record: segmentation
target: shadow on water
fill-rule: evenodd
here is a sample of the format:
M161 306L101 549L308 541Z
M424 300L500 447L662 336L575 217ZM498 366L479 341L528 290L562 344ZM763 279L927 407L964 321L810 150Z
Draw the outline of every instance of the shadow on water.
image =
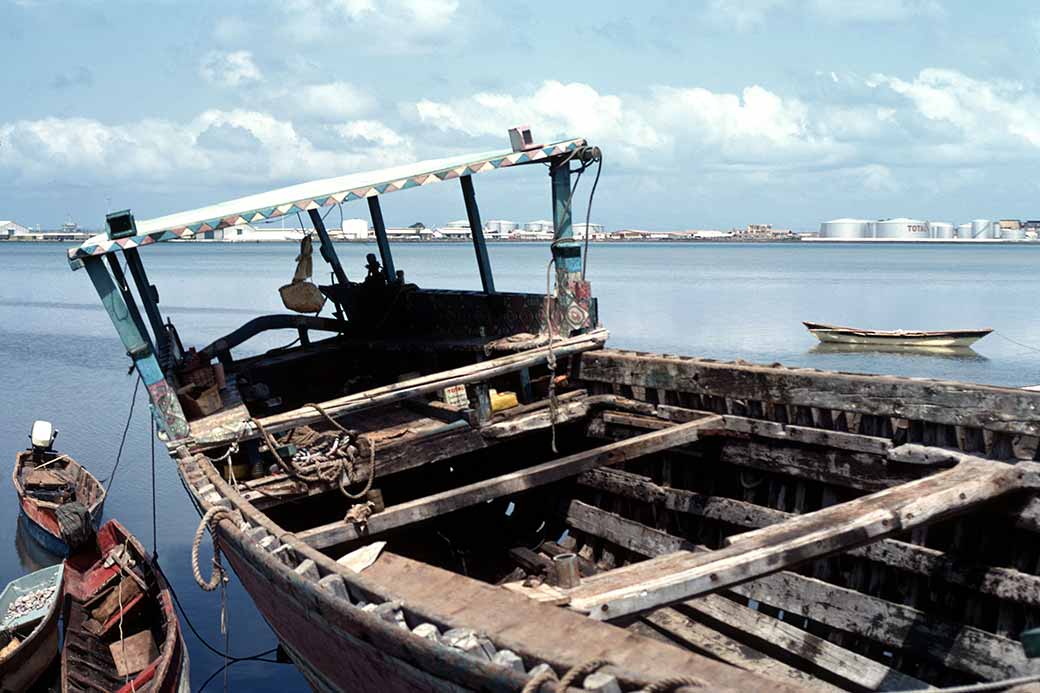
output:
M61 563L64 559L48 551L30 536L24 525L26 521L25 517L19 514L15 536L15 550L22 568L26 574Z
M833 343L820 343L810 349L808 353L819 354L893 354L920 357L930 357L943 359L962 360L984 362L989 360L970 347L926 347L870 345Z

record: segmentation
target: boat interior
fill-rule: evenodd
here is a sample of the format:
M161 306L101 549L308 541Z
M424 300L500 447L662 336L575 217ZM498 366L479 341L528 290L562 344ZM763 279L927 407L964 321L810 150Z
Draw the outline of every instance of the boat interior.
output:
M22 489L25 496L33 500L40 508L53 510L64 504L79 502L89 510L103 498L104 492L103 488L92 475L67 455L53 451L25 450L16 454L15 481L16 489Z
M173 646L168 640L178 637L173 605L164 589L165 582L157 575L139 543L118 523L111 521L99 528L95 549L85 549L68 558L66 575L67 595L63 617L65 626L62 656L62 674L66 691L86 692L123 690L132 680L134 690L147 690L165 653Z

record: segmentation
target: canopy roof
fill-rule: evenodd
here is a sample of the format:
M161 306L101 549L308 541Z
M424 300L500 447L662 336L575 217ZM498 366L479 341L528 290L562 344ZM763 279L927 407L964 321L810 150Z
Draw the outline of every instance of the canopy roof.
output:
M287 215L420 186L501 168L540 161L569 152L585 144L584 139L569 139L521 152L506 150L451 157L303 183L202 208L137 222L137 234L111 241L105 233L97 234L69 252L71 259L89 257L174 239L190 237L197 233L249 223L255 223Z

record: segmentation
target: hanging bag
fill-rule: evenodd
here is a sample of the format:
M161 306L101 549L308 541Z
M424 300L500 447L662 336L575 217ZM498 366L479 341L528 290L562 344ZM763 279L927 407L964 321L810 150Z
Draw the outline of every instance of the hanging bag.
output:
M300 252L296 259L297 265L291 284L283 285L279 290L283 304L287 309L300 313L316 313L320 311L324 303L324 299L318 287L308 280L312 275L312 239L310 235L306 235L301 241Z

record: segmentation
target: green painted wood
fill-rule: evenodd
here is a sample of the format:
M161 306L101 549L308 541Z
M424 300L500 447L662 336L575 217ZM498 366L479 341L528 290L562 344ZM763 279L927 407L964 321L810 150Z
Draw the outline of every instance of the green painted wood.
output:
M472 180L472 176L467 175L460 178L461 185L471 232L471 236L476 255L483 289L485 293L490 294L495 293L493 277L479 210L477 204Z
M386 280L389 284L396 280L396 272L379 200L378 196L368 197L368 205Z

